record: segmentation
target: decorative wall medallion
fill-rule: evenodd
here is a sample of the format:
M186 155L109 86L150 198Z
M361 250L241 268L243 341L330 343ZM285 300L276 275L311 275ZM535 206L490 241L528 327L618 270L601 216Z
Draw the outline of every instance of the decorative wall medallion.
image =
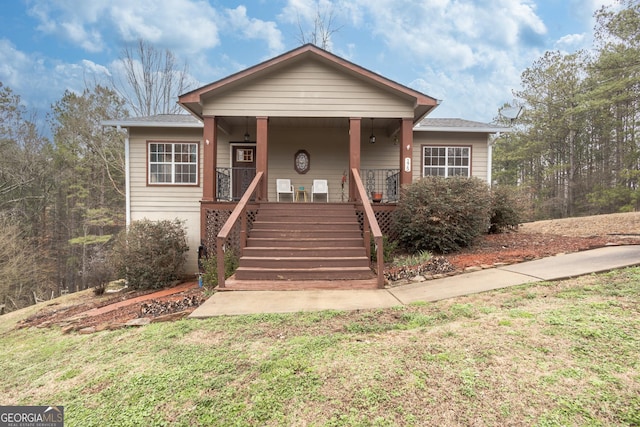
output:
M294 161L294 167L296 171L300 174L304 174L308 172L310 167L310 158L309 153L305 150L300 150L295 154Z

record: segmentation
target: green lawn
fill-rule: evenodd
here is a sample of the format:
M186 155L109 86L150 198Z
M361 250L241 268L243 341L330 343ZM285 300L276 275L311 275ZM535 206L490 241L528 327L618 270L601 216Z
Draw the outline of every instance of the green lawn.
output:
M523 425L546 426L583 425L640 425L640 267L559 282L533 284L461 298L383 310L242 316L152 324L146 327L101 332L91 335L63 334L57 329L13 330L0 335L2 350L0 354L0 405L64 405L66 426L326 426Z

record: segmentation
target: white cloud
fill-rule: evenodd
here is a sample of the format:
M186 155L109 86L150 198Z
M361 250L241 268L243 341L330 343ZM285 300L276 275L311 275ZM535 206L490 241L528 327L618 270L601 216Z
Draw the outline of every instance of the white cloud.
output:
M21 97L26 106L44 111L49 110L50 104L61 98L65 90L80 93L85 87L97 82L103 82L109 72L106 67L95 63L89 60L82 60L77 63L66 63L45 58L39 54L26 54L20 51L10 42L6 40L0 40L0 80Z
M254 18L247 17L247 10L245 6L239 6L234 9L227 9L226 14L232 30L241 34L247 39L262 39L266 41L270 51L268 57L281 52L284 50L284 45L281 32L273 21L265 21Z
M186 52L197 52L219 45L218 26L219 15L207 2L194 0L71 0L31 0L29 10L30 15L41 21L37 28L43 34L59 37L90 52L100 52L108 47L103 35L117 29L117 43L130 42L142 38L160 47L174 49Z
M556 43L556 47L560 50L570 52L572 52L585 46L587 39L586 34L582 33L583 34L571 34L561 37Z
M449 69L456 69L460 70L476 66L487 66L490 59L486 55L487 51L504 49L517 50L538 44L547 31L543 21L536 15L534 5L526 0L515 1L511 0L475 1L470 0L429 2L416 3L408 0L381 0L374 2L359 0L362 8L367 8L373 22L373 30L386 44L390 49L404 50L423 61Z
M94 61L86 60L86 59L81 61L81 63L84 69L88 72L98 75L110 76L111 74L108 68L99 64L92 62Z
M0 80L4 85L9 87L15 92L20 94L22 90L28 87L30 83L24 76L24 73L37 68L39 64L37 59L29 56L22 52L17 50L14 44L5 39L0 39Z

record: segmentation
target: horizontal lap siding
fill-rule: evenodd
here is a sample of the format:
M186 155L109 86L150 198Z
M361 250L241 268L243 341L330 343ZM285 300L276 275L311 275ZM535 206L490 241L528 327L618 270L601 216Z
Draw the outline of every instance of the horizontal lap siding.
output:
M348 128L270 128L269 135L268 174L268 184L269 200L276 201L276 180L281 178L290 179L295 189L303 185L310 198L313 179L327 179L329 187L329 199L332 203L341 201L341 180L343 172L348 172ZM310 157L310 170L305 174L298 174L294 168L294 155L299 150L306 150ZM348 188L345 184L345 194L348 199Z
M197 273L197 250L200 240L200 201L202 197L202 164L203 144L200 143L200 186L147 186L147 141L178 142L201 142L202 136L202 129L138 129L132 131L130 137L131 199L131 217L132 221L147 219L155 221L180 219L185 221L188 243L191 249L187 255L186 273L191 274Z
M487 144L488 138L487 134L481 134L445 132L414 132L414 145L413 150L414 162L413 171L414 169L413 180L420 179L422 175L422 146L427 145L458 146L471 146L471 172L472 176L487 181L487 169L488 149Z
M414 102L394 95L375 86L367 84L356 78L337 71L319 62L314 61L302 64L296 64L260 80L218 95L213 99L205 100L204 115L253 115L303 117L412 117Z

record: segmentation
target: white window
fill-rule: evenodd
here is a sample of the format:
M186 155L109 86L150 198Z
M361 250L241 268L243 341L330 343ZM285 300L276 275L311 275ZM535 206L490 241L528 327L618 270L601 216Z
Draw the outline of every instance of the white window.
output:
M149 161L148 168L149 184L198 185L198 143L183 143L153 142L148 144Z
M445 177L458 176L469 177L471 160L470 155L470 147L454 146L423 146L423 176L441 176Z

